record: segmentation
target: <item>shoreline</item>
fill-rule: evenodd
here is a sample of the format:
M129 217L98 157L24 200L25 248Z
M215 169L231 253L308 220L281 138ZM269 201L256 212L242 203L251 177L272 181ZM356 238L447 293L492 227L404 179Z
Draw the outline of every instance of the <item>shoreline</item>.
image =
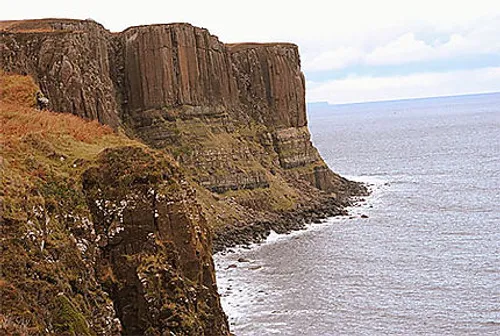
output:
M349 214L347 208L355 206L357 202L363 201L372 194L372 184L368 182L350 180L347 195L339 199L329 195L324 196L307 205L292 211L277 214L268 220L258 221L240 226L236 225L230 225L219 228L213 232L213 240L212 245L213 255L226 251L231 248L242 246L247 246L265 241L272 231L278 234L287 234L306 229L309 224L319 224L327 219L341 216L345 216Z
M298 239L304 234L315 231L322 230L329 226L341 223L347 220L357 220L366 218L367 213L371 218L370 210L374 201L378 198L379 193L384 187L390 184L386 181L377 178L373 179L365 176L352 176L350 178L366 188L366 195L350 196L337 211L333 211L335 215L312 221L298 225L299 229L280 232L271 229L270 233L260 240L231 247L226 247L213 255L216 269L217 284L222 306L226 314L232 331L235 326L246 328L244 320L245 312L245 302L259 302L259 297L267 295L267 289L262 283L256 284L245 280L247 276L253 272L261 271L268 266L260 260L250 257L253 251L263 247L288 241Z

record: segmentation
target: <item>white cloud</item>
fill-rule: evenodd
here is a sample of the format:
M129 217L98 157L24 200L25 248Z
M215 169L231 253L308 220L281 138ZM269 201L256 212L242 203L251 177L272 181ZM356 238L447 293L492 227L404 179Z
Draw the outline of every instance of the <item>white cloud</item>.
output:
M364 56L364 63L371 65L394 64L399 64L430 59L432 58L434 48L423 41L415 39L414 33L407 33L383 46L378 47Z
M306 52L304 59L304 71L315 71L336 70L355 65L379 66L384 65L397 65L418 62L441 60L470 55L496 55L500 58L500 21L500 16L489 20L481 21L455 32L446 34L447 38L443 39L440 34L436 33L433 39L418 39L415 32L407 32L393 38L385 43L376 45L371 48L365 45L337 47L333 49L316 52L314 56Z
M328 70L341 69L353 64L357 63L362 60L364 55L360 49L352 47L342 47L331 51L327 51L322 53L310 60L304 58L304 63L307 64L307 69L311 71L319 71Z
M496 92L500 91L500 67L487 68L439 73L422 73L403 76L380 77L358 76L350 76L346 78L321 83L307 82L307 98L308 102L327 101L332 104L351 103L369 101L374 101L454 95L475 93Z
M423 61L438 60L467 55L490 54L498 54L500 58L500 39L491 43L490 39L491 35L480 35L474 31L465 36L458 34L452 34L445 43L440 43L436 41L429 43L416 39L414 33L408 33L401 36L397 39L384 46L378 47L366 55L364 59L365 64L372 65L402 64ZM500 35L500 23L497 32Z

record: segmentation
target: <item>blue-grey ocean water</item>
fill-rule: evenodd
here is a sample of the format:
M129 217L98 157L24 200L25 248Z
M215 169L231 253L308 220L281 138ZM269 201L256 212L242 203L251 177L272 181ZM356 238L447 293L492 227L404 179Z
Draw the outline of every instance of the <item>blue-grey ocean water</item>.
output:
M266 244L217 256L219 289L235 335L500 335L500 94L454 97L334 106L323 110L309 111L309 124L314 142L331 168L345 176L372 184L373 194L361 206L351 209L352 217L330 219L324 224L285 237L272 234ZM250 262L237 262L240 257ZM227 267L236 263L236 269ZM360 218L364 213L370 218Z

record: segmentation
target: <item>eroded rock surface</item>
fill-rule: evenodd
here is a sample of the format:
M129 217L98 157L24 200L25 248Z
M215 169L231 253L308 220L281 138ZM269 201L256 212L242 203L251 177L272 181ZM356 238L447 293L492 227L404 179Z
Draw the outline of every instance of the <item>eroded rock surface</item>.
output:
M123 335L162 335L172 333L178 335L225 335L229 331L218 297L211 254L212 248L208 226L195 197L195 191L167 158L153 154L139 148L126 147L107 150L101 154L97 166L86 171L83 178L83 187L94 221L98 278L114 303L117 314L123 326Z
M111 34L99 24L92 21L64 20L34 20L32 21L19 21L0 23L0 63L3 71L28 74L35 78L42 90L49 99L51 109L62 112L69 112L85 118L98 120L115 128L119 125L118 107L113 83L110 77L110 55L109 42Z

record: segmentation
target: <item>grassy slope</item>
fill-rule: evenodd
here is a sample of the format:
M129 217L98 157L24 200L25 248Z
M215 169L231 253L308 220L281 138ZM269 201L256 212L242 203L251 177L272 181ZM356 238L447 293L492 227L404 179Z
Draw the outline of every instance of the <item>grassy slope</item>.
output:
M100 125L95 121L87 121L73 115L35 110L35 93L38 89L31 78L26 76L0 74L0 117L2 156L2 188L3 192L5 217L16 218L22 217L25 212L19 206L20 194L27 194L35 188L39 188L54 179L63 180L71 187L77 188L78 178L104 148L132 145L139 146L143 145L124 136L114 134L109 127Z
M38 110L33 107L35 94L38 89L30 77L0 73L0 118L1 174L0 197L2 208L0 256L1 267L0 272L0 334L19 335L37 334L46 328L46 320L52 321L49 332L61 335L92 335L86 322L92 314L92 306L103 297L89 273L82 270L82 259L75 248L75 243L68 232L68 225L73 226L83 225L90 216L81 187L81 174L92 165L98 154L105 148L123 146L143 146L142 144L113 133L110 128L71 115ZM84 294L70 297L60 294L68 291L69 282ZM77 283L82 278L84 283Z

